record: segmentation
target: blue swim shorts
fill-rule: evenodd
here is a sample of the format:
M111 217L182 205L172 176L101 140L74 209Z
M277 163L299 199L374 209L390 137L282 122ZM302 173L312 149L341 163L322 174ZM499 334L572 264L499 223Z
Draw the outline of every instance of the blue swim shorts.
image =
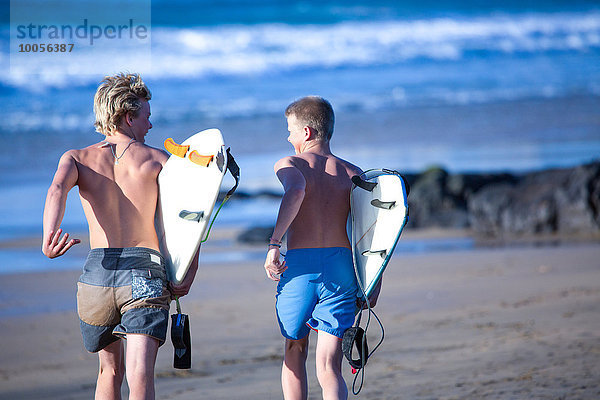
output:
M295 249L289 250L286 255L286 262L288 269L282 274L277 288L276 303L276 311L282 335L289 339L297 340L303 338L310 332L309 328L324 331L341 339L346 329L353 326L356 306L357 284L352 259L352 253L350 249L341 247L319 248Z
M119 338L123 338L128 334L143 334L157 339L162 346L166 338L170 298L170 294L167 288L167 279L164 259L160 253L149 248L133 247L131 248L97 248L90 251L83 269L83 273L78 281L77 298L77 306L84 345L89 352L98 352Z

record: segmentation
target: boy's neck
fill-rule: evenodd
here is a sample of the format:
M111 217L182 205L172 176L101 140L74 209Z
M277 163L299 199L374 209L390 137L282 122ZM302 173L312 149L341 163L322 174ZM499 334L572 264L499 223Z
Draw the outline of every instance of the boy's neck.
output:
M312 140L305 142L301 150L301 153L310 153L322 155L331 155L330 145L328 141L323 141Z
M110 135L106 135L105 137L105 141L107 142L116 144L117 143L128 142L135 139L134 137L125 133L123 133L118 130L115 131L115 132Z

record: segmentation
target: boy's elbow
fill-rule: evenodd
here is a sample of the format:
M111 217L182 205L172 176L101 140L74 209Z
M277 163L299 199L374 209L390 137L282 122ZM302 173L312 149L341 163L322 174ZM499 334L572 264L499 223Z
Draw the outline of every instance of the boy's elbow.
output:
M65 187L63 184L59 183L52 183L49 188L47 192L47 198L51 198L54 199L58 198L59 199L66 196L67 192Z
M286 193L290 197L295 200L301 201L304 199L305 193L305 189L302 187L292 187L287 190Z
M53 182L48 189L47 194L49 196L51 196L59 194L63 192L63 185L59 183L55 183Z

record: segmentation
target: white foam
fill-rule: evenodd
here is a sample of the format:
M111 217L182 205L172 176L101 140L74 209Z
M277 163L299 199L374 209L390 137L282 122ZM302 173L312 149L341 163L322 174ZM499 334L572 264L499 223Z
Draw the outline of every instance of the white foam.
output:
M185 28L153 27L152 32L153 42L151 72L145 73L154 77L199 77L213 75L237 75L258 74L302 68L374 65L396 63L417 58L437 60L457 60L471 51L499 52L503 53L557 51L583 51L600 46L600 11L582 13L536 13L456 18L442 18L411 20L371 21L350 21L327 25L297 25L275 24L239 25ZM37 73L42 84L59 87L76 82L95 82L97 77L85 77L85 71L105 62L108 70L112 70L110 59L130 53L130 62L123 61L123 65L132 65L131 60L135 60L135 48L105 48L98 46L89 51L68 54L72 61L67 72L48 62L36 62L35 56L27 68L1 78L2 82L17 86L28 86L30 73Z
M599 94L598 73L591 66L600 49L600 11L576 13L537 13L409 20L369 21L349 21L326 25L259 24L183 28L153 27L152 67L143 74L152 87L162 91L155 101L154 122L188 121L198 117L223 118L278 113L304 90L318 92L331 100L338 110L349 109L375 110L392 107L428 104L468 104L533 97L556 97L577 94ZM59 65L33 57L27 66L0 77L0 84L22 90L17 96L10 95L3 129L11 131L49 129L87 129L93 121L90 104L85 106L77 100L60 105L61 113L56 113L54 99L48 101L54 88L60 89L56 98L67 98L82 87L90 93L103 76L84 73L92 66L105 66L106 75L120 70L140 72L133 64L123 61L123 68L114 70L109 61L116 51L135 57L135 48L108 49L98 46L91 50L68 54L72 61L66 70ZM171 104L172 95L181 91L188 97L203 94L193 103ZM28 96L40 98L37 113L22 110ZM8 29L0 30L1 48L8 50ZM9 57L6 53L1 53L0 64Z

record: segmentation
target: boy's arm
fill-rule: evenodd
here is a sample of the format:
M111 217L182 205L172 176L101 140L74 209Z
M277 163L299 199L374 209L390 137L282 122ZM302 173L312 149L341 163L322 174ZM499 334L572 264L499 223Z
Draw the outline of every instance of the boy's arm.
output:
M280 206L277 220L270 243L280 244L282 239L297 215L304 199L305 193L306 182L302 173L294 166L291 157L286 157L275 164L275 171L284 188L284 194ZM264 266L268 277L273 280L280 280L277 276L283 272L287 268L284 263L280 263L280 254L279 247L274 246L270 246Z
M306 181L302 173L293 164L290 158L284 158L275 165L275 171L277 176L284 188L284 194L282 198L276 223L272 237L276 241L280 241L291 225L299 211L305 196Z
M59 228L65 212L67 193L77 184L78 174L77 167L71 153L67 152L61 158L56 172L51 185L48 190L44 209L43 220L43 236L42 251L48 258L54 258L62 255L74 245L80 243L80 239L74 239L68 240L69 234L67 233L61 238L62 229Z

